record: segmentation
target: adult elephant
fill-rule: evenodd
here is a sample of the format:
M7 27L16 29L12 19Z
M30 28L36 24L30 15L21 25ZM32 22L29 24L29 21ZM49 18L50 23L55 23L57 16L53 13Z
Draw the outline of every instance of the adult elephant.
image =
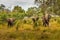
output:
M16 18L7 18L8 26L9 27L13 26L15 19Z
M51 20L51 15L49 14L44 14L42 18L43 24L45 27L48 26L49 26L50 18Z
M24 17L23 20L24 23L28 23L27 22L29 18L30 17Z
M36 25L37 26L38 26L38 22L39 18L37 15L33 15L35 16L32 16L32 20L35 28Z

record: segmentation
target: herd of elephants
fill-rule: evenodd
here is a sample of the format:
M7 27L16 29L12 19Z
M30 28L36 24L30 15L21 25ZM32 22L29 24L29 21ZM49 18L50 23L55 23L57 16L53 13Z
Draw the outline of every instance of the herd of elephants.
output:
M50 18L51 20L51 15L49 14L43 14L42 19L43 26L46 26L44 27L49 26ZM8 27L9 27L13 25L15 24L13 22L16 20L13 18L9 18L7 19ZM39 19L39 17L37 16L35 16L31 18L33 23L33 24L37 23L37 22ZM26 20L23 21L26 23Z

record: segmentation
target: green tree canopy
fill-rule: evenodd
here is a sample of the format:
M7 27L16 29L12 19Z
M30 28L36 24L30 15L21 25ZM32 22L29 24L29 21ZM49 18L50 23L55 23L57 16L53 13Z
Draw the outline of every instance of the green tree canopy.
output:
M40 4L39 7L40 8L42 9L42 12L45 12L47 9L51 12L55 14L60 15L60 0L35 0L35 4L38 3L36 4Z
M22 10L22 7L18 6L15 6L13 10L15 12L24 13L25 12L23 8Z
M37 14L37 8L35 7L30 7L32 8L28 8L28 10L26 12L28 16L32 16L33 14Z

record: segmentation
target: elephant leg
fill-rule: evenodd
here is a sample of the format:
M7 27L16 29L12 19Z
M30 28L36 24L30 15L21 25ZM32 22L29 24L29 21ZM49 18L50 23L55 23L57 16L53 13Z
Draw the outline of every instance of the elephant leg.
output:
M13 24L14 23L8 22L8 27L11 27Z
M44 19L43 24L43 26L47 27L46 26L46 21Z

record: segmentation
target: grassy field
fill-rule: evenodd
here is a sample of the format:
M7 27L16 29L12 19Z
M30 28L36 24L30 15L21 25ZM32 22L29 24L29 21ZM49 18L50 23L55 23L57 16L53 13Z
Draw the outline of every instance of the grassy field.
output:
M16 25L12 26L14 27L8 28L6 24L0 24L0 40L60 40L60 24L56 21L52 21L51 20L50 25L49 27L45 27L41 25L35 28L33 28L33 24L22 24L22 23L18 25L18 30L16 29Z

